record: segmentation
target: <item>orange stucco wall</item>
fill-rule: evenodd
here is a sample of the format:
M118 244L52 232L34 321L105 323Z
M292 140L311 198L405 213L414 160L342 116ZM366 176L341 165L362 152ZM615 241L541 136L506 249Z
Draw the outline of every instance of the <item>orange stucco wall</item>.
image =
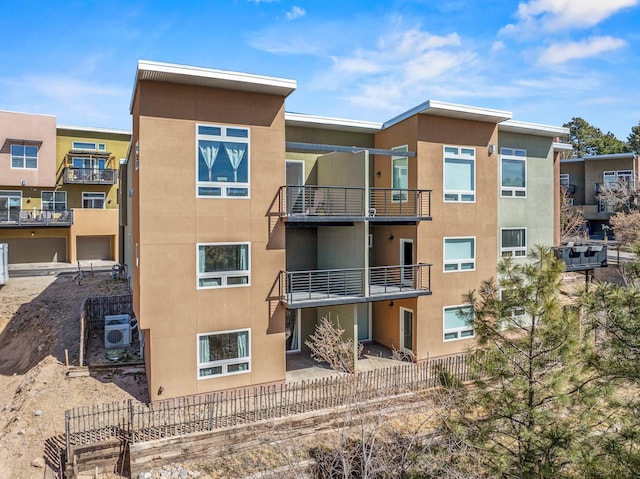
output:
M151 371L149 389L152 400L256 384L283 381L285 374L283 313L268 300L279 272L285 265L285 250L271 242L267 211L284 180L285 164L284 101L281 97L199 87L140 82L134 107L134 141L139 140L140 166L133 176L134 199L133 244L139 243L139 268L133 268L134 304L141 329L148 330L147 366ZM233 199L211 198L196 198L196 123L209 123L250 127L250 198ZM251 242L251 286L243 287L198 290L196 286L196 244L202 242ZM197 380L197 333L251 328L251 373Z

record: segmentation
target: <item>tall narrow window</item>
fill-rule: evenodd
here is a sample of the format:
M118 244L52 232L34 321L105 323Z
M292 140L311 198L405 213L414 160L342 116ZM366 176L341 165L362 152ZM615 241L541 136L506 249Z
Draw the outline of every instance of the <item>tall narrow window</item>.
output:
M501 196L506 197L526 197L526 170L527 166L526 157L526 150L506 148L501 148Z
M249 197L249 153L250 140L248 128L207 125L197 125L197 195L201 197Z
M475 149L462 147L448 146L444 146L444 202L475 202Z
M237 244L198 244L197 249L198 270L197 274L198 288L212 288L246 286L250 285L250 272L249 243L239 243Z
M393 156L391 160L392 166L392 189L401 191L392 191L392 201L397 202L405 202L408 198L408 192L406 191L408 188L408 156ZM392 150L400 153L408 152L408 146L404 145L405 146L396 147Z
M250 330L227 331L226 332L202 334L198 335L198 378L205 378L215 376L219 376L249 372L250 370Z

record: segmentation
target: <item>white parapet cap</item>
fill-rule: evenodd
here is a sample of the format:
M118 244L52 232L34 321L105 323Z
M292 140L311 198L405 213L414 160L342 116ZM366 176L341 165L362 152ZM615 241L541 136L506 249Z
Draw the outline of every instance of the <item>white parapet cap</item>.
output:
M285 122L287 126L325 129L339 131L344 131L362 133L375 133L381 130L382 123L347 119L336 118L285 112Z
M440 116L461 119L494 123L499 123L512 118L511 112L450 103L432 100L429 100L385 122L382 127L384 129L388 128L400 122L417 114Z
M232 71L220 70L193 66L156 62L145 60L139 60L136 73L130 108L132 108L138 83L143 80L210 87L269 94L286 97L297 88L297 82L293 80Z
M97 127L77 126L63 125L57 125L58 132L62 131L75 132L91 133L108 134L127 136L131 137L131 131L129 130L107 128Z
M513 120L506 120L498 125L499 131L504 132L520 133L524 134L547 137L556 137L568 135L570 134L569 128L558 126L549 125L525 122Z

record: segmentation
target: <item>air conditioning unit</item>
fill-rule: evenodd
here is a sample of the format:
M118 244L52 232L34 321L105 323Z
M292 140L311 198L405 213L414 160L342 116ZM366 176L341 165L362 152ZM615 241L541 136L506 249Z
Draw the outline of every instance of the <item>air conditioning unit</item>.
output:
M105 332L105 348L115 348L131 345L131 336L130 315L126 314L120 314L118 315L106 315L104 328Z

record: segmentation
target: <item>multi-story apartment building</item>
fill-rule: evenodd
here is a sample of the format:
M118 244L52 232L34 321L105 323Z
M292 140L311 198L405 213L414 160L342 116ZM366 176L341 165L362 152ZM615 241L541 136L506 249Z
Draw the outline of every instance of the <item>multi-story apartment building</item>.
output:
M473 325L460 320L464 294L495 274L501 256L524 262L527 249L536 243L551 245L559 241L559 159L553 139L569 132L565 128L512 121L510 112L429 101L382 124L285 113L285 98L297 88L292 80L177 65L139 61L131 106L133 118L132 146L123 173L120 203L129 205L121 218L125 262L130 266L135 311L143 338L151 400L246 386L283 382L286 374L286 352L305 351L304 342L322 317L337 319L354 343L370 341L408 353L417 360L464 351L474 339Z
M560 183L567 196L568 201L575 207L581 209L586 223L585 226L592 237L601 238L608 232L602 226L609 227L609 218L614 211L611 204L599 196L604 187L610 187L623 183L632 185L637 181L640 164L639 157L635 152L566 158L561 160Z
M0 112L0 140L4 144L0 150L0 242L9 244L9 263L56 262L73 262L86 259L116 259L118 247L117 169L121 158L125 158L130 140L130 132L118 130L57 126L55 117L22 113Z

